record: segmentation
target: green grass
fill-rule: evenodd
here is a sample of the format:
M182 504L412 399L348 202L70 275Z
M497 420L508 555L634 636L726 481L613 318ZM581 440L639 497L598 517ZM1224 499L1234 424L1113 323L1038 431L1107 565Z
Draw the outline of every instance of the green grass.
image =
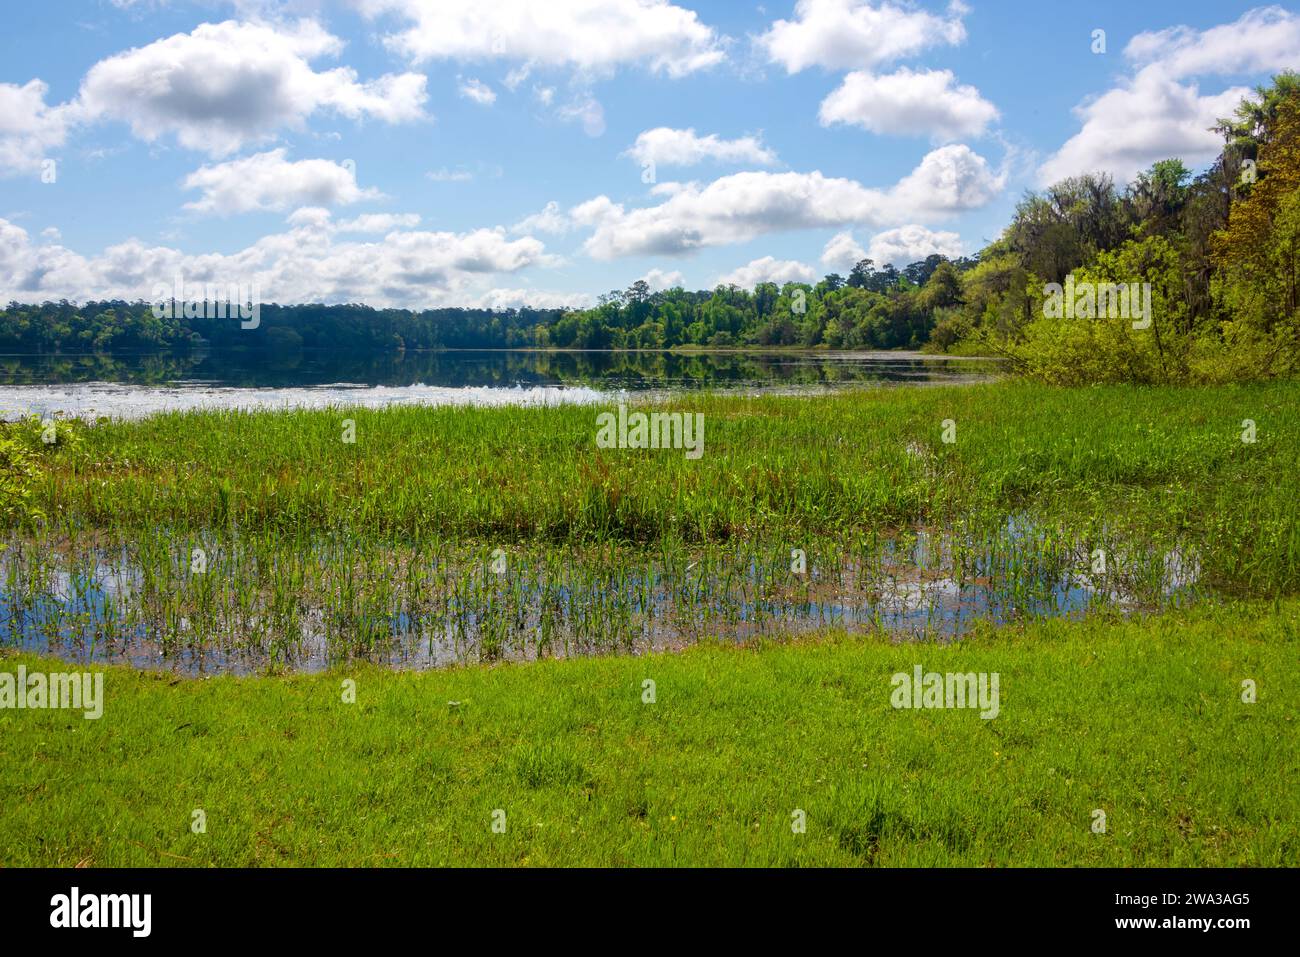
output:
M652 646L669 618L676 633L741 633L775 601L775 618L821 623L823 606L852 607L861 620L876 621L885 595L925 574L978 585L1008 617L1058 613L1051 597L1090 575L1091 554L1107 554L1107 578L1092 594L1150 610L1169 600L1171 555L1196 572L1196 587L1243 598L1300 594L1300 445L1295 382L1199 388L1102 387L1072 390L1005 382L977 386L857 390L818 398L679 395L668 407L704 414L706 449L698 461L677 450L603 450L595 446L597 407L411 408L185 413L76 428L55 446L36 445L43 468L28 497L46 520L14 530L0 573L1 615L43 635L48 647L103 648L149 637L164 654L235 646L267 662L295 660L305 631L324 631L332 662L453 633L459 659L531 656L574 641L604 650ZM939 564L921 570L908 552L919 534L941 543ZM140 584L117 606L102 600L105 576ZM794 548L807 554L807 576L789 571ZM509 559L505 574L487 570L497 548ZM208 571L190 573L195 548L207 555ZM943 608L929 606L923 627L942 620ZM1254 422L1255 442L1241 441L1245 421ZM355 444L343 441L346 420L355 422Z
M753 649L700 646L678 655L601 658L413 673L370 669L310 676L186 680L116 668L107 670L105 715L97 721L58 711L0 711L0 864L9 865L897 865L1300 865L1300 730L1297 726L1300 602L1205 605L1145 620L1048 622L984 632L952 645L838 638ZM928 670L1000 673L1000 715L987 721L971 710L901 711L890 707L890 676L919 664ZM0 670L60 667L30 656L4 659ZM1258 702L1242 703L1241 682L1257 682ZM193 810L206 812L207 833L191 833ZM791 833L794 810L806 811L807 833ZM356 704L342 702L342 681L356 680ZM506 833L492 833L492 811L506 811ZM1106 833L1092 833L1095 808L1106 812ZM655 681L656 703L641 701L645 679Z
M596 449L595 408L411 408L171 414L84 429L76 446L56 453L34 497L47 516L70 525L129 534L148 529L204 531L236 527L244 534L298 535L332 530L360 540L438 536L503 544L524 541L710 542L773 535L840 536L923 523L995 518L1026 507L1063 514L1079 525L1111 520L1142 530L1187 531L1202 545L1208 572L1246 594L1277 594L1300 586L1300 501L1293 480L1300 465L1300 431L1293 426L1300 386L1287 382L1197 389L1110 387L1069 390L1015 383L977 386L864 390L817 398L689 396L664 405L705 414L705 454L695 462L674 451ZM1240 441L1244 419L1256 422L1257 442ZM356 444L343 443L343 419L355 419ZM956 423L956 443L942 442L942 423Z

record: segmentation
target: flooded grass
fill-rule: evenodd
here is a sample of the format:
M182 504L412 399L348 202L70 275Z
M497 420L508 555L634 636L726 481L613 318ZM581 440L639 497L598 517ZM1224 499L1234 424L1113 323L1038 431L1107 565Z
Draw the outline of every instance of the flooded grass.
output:
M745 642L831 627L905 637L962 635L974 624L1157 609L1213 595L1272 596L1294 593L1300 578L1300 528L1292 482L1300 450L1291 422L1297 405L1294 384L1195 390L1116 388L1070 391L1001 382L993 385L866 391L808 398L694 395L654 406L704 414L706 451L695 461L678 451L597 449L593 407L341 409L167 414L139 421L76 426L72 440L54 450L36 496L44 519L10 530L0 562L0 635L8 645L82 661L124 661L193 673L324 668L361 659L409 667L673 649L699 641ZM1255 442L1242 442L1241 422L1256 422Z
M0 626L20 648L80 662L122 662L198 673L287 669L312 671L360 660L410 667L676 649L698 641L746 642L838 627L850 632L881 632L911 637L956 637L980 620L1017 621L1085 614L1103 605L1125 611L1157 609L1196 598L1197 563L1176 548L1138 550L1100 536L1091 542L1019 519L994 530L918 530L840 543L819 538L793 550L784 543L726 543L692 547L665 541L656 549L618 545L476 547L431 540L416 546L339 538L299 542L147 532L134 542L84 547L71 538L14 537L0 559Z

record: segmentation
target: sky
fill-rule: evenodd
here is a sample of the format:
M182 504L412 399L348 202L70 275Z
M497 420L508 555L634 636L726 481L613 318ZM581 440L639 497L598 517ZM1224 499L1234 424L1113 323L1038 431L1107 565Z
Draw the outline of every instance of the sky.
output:
M1106 171L1122 183L1157 160L1176 155L1196 170L1213 161L1222 143L1208 128L1256 85L1300 63L1300 12L1290 6L1199 0L1069 2L808 0L763 3L643 0L46 0L0 6L0 301L150 299L179 274L187 282L257 285L262 302L361 302L376 306L581 306L643 278L654 288L815 280L865 257L902 266L931 254L970 255L998 236L1024 192L1082 172Z

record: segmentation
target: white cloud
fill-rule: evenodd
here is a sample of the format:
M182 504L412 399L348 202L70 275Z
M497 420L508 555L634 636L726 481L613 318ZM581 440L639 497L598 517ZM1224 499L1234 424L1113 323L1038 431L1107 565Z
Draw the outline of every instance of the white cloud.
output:
M913 224L882 232L872 237L866 257L872 259L878 267L888 263L900 266L923 260L934 252L953 260L964 254L960 235L954 232L932 231L923 226Z
M508 238L503 229L481 229L463 233L404 230L400 221L389 222L394 228L377 241L357 242L338 238L342 232L380 225L377 221L333 223L326 209L308 208L294 212L285 231L265 236L233 253L189 255L173 248L149 245L133 238L86 257L58 244L34 244L24 229L0 218L0 301L84 300L88 298L150 299L156 285L170 282L178 270L188 282L257 283L263 302L364 302L378 306L408 306L461 305L494 292L493 276L557 263L533 237Z
M558 234L568 231L572 225L571 220L561 211L558 203L550 200L541 211L525 217L511 227L511 233L527 233L540 232Z
M670 271L665 271L658 268L651 268L642 278L649 286L652 292L660 291L677 287L684 287L684 276L682 272L674 270Z
M1139 66L1159 65L1167 75L1177 77L1277 72L1295 66L1300 43L1300 16L1275 5L1248 11L1236 21L1200 31L1184 26L1136 35L1125 48L1125 56Z
M1107 172L1123 183L1161 158L1180 157L1193 166L1211 161L1223 147L1222 138L1209 130L1218 117L1229 116L1239 101L1251 91L1239 86L1213 96L1201 96L1197 85L1184 85L1162 74L1156 67L1141 72L1124 86L1112 89L1074 112L1083 120L1083 128L1042 164L1038 172L1043 186L1084 172Z
M359 188L352 169L325 159L290 161L285 158L286 150L281 148L224 163L200 168L185 179L183 188L202 190L202 198L184 205L190 211L224 216L255 211L279 211L298 206L329 206L350 204L361 200L382 198L378 190Z
M833 236L826 244L821 255L821 263L829 268L841 270L851 269L858 262L867 256L867 252L856 242L851 231L841 231Z
M339 222L336 227L338 232L377 233L385 233L398 229L416 227L422 219L418 214L382 214L362 214L352 219Z
M471 78L461 81L458 89L461 96L482 105L491 105L497 100L497 93L479 79Z
M904 5L866 0L798 0L793 21L778 20L757 41L771 61L782 64L790 74L811 67L830 69L866 69L913 55L933 46L961 44L966 35L961 19L967 9L959 2L951 3L947 16L939 16Z
M681 129L658 127L639 134L633 146L625 153L640 164L687 166L710 160L723 163L742 164L773 165L777 160L775 153L754 136L746 136L731 140L721 139L715 133L700 137L693 128Z
M971 85L956 85L953 73L947 70L914 71L902 68L892 74L876 75L863 71L850 72L838 88L826 97L821 104L819 118L823 127L838 123L858 125L874 133L909 136L929 136L940 141L980 135L998 116L998 110Z
M624 212L622 205L614 204L607 196L601 195L571 208L568 215L575 224L583 226L596 226L603 223L617 220L623 216Z
M70 112L67 106L47 106L44 99L49 87L39 79L34 79L22 86L9 83L0 83L0 177L39 171L50 152L63 145L70 123Z
M87 119L111 118L127 122L136 136L151 143L171 132L183 146L221 157L237 151L247 143L273 139L282 128L301 129L309 115L325 109L355 120L369 117L392 123L422 118L426 78L418 73L391 74L360 83L354 70L345 66L317 73L309 61L338 54L344 44L313 21L303 20L292 26L231 21L200 25L188 34L177 34L105 59L94 65L84 78L76 108Z
M637 64L678 77L712 66L725 59L721 38L691 11L663 0L547 0L546 4L525 0L353 0L366 16L373 18L391 14L406 22L405 28L384 37L386 46L415 63L444 59L467 60L506 59L544 66L566 66L596 72Z
M891 208L889 219L899 221L909 218L931 219L944 218L963 211L984 206L1003 190L1006 180L1005 173L993 173L983 158L964 145L955 144L942 147L927 154L915 170L902 179L890 192Z
M554 100L555 92L554 87L534 87L534 93L535 97L540 104L544 106L550 106Z
M1211 161L1223 147L1220 137L1209 129L1219 117L1228 116L1250 89L1235 86L1217 93L1201 94L1198 78L1277 72L1300 63L1300 15L1275 6L1249 11L1234 22L1199 31L1185 26L1135 35L1124 50L1137 71L1114 88L1074 109L1083 127L1039 168L1039 180L1045 184L1082 172L1105 171L1123 182L1160 159L1178 157L1194 167Z
M1004 188L1005 175L992 172L984 159L963 145L949 145L928 153L916 169L888 190L868 188L853 180L825 177L820 172L802 173L741 172L720 178L705 186L685 184L663 203L630 211L601 195L569 211L575 222L595 229L583 246L594 258L607 259L636 254L678 254L702 247L747 241L757 235L784 230L861 225L878 226L945 218L986 204Z
M495 288L488 291L465 303L465 305L479 308L501 310L529 307L536 309L580 309L593 305L593 298L588 293L572 293L526 289Z
M738 268L718 278L715 285L734 285L744 289L753 289L758 283L771 282L782 285L788 282L808 282L813 280L816 274L812 267L797 261L789 260L777 260L771 256L764 256Z
M912 224L881 232L871 238L869 249L864 249L855 239L850 231L842 231L831 238L824 247L821 258L822 265L845 273L863 259L871 259L878 268L889 262L900 267L923 259L936 252L952 260L963 255L962 241L957 233L944 231L932 231L923 226Z

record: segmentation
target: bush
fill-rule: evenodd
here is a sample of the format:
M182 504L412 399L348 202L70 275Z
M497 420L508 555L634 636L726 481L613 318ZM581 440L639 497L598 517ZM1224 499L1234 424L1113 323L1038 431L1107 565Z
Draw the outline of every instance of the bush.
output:
M43 472L43 460L76 443L79 437L72 424L65 421L48 420L44 423L36 415L15 422L0 424L0 521L7 525L17 524L30 519L42 517L39 509L32 504L34 487Z

